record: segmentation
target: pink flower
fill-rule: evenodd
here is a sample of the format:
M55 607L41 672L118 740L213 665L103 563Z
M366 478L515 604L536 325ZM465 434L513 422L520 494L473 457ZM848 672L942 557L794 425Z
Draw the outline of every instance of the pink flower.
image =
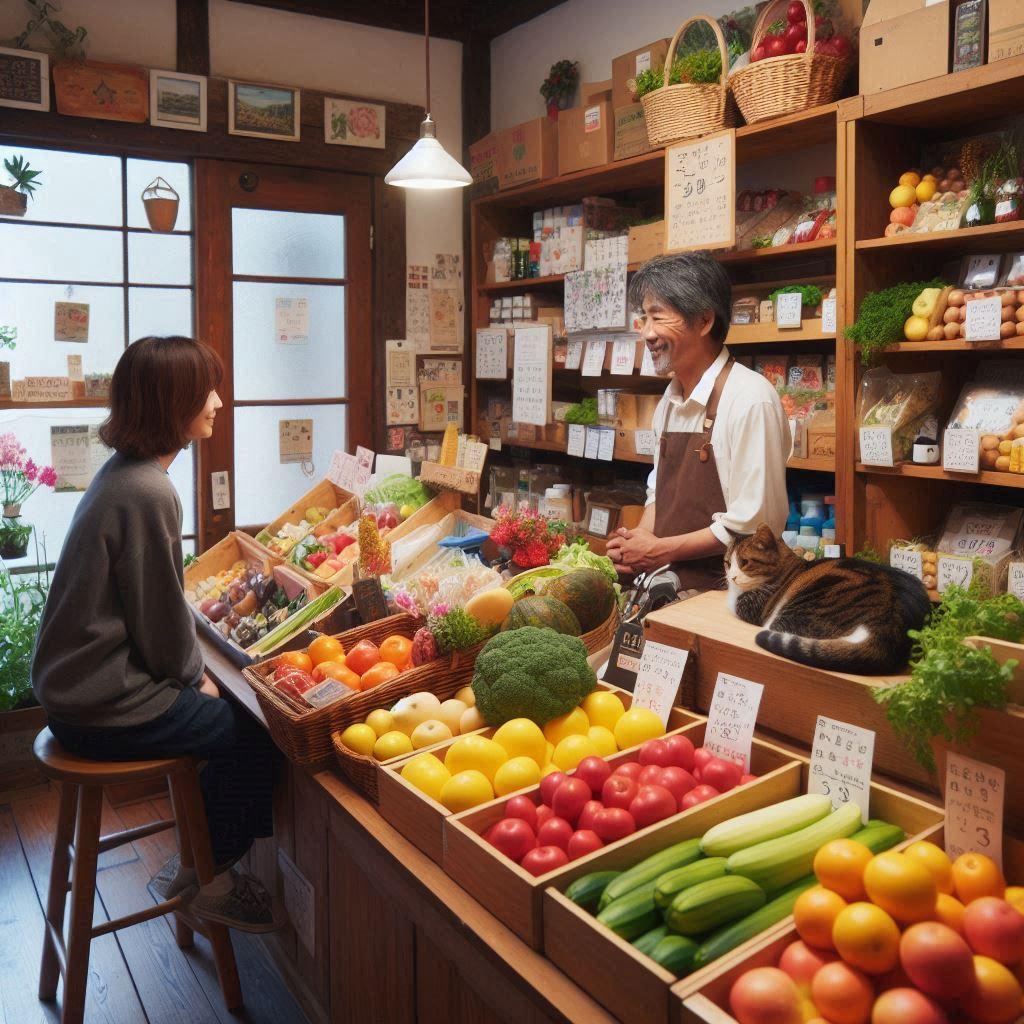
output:
M349 128L353 135L360 138L379 138L380 134L377 113L373 108L366 106L359 106L350 108L348 120Z
M57 481L57 474L54 467L49 466L42 469L39 476L39 482L43 485L47 487L53 488Z
M34 482L38 474L39 468L30 457L24 465L23 473L28 482Z

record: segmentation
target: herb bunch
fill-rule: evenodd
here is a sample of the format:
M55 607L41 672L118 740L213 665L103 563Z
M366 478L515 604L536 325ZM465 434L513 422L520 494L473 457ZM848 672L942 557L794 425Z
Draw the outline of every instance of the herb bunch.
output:
M15 578L0 564L0 634L5 638L0 647L0 711L12 710L31 696L30 671L32 655L50 581L49 570L41 569L30 575ZM46 564L45 545L40 562L39 546L37 542L36 563Z
M767 297L776 305L779 295L799 293L802 297L802 307L812 309L816 307L823 301L823 293L820 287L813 285L789 285L776 289Z
M928 281L904 282L883 290L869 294L863 299L855 322L846 329L846 337L858 344L862 361L869 365L878 353L890 345L902 340L904 325L911 312L913 302L924 288L942 288L946 286L940 278Z
M489 634L476 619L460 607L447 608L443 606L435 606L428 618L428 627L433 634L439 651L443 654L466 650L482 642Z

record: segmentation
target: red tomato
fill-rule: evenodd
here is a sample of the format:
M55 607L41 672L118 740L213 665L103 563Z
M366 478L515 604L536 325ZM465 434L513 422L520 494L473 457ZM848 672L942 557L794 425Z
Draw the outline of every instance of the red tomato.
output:
M549 820L554 816L553 812L549 806L545 804L541 804L536 807L537 830L545 822Z
M686 794L697 786L697 782L689 772L677 766L671 766L662 770L660 781L658 784L668 790L673 796L678 804Z
M615 841L631 834L636 831L636 823L629 811L623 808L606 806L595 816L593 831L606 843Z
M690 770L696 777L698 771L702 771L705 764L716 756L705 747L700 747L695 750L694 755L694 766L696 770Z
M584 781L590 788L592 795L596 797L600 794L605 781L611 776L611 767L604 759L598 756L589 756L580 761L574 773L575 778Z
M824 40L829 38L834 32L831 20L821 15L815 14L815 32L817 40Z
M751 63L757 62L761 60L766 56L765 49L763 44L760 44L751 51L750 58Z
M669 790L659 785L644 785L639 788L637 795L631 803L628 811L633 817L638 828L642 828L671 816L677 812L677 801Z
M766 36L763 43L766 57L769 58L784 55L789 52L785 38L781 36L774 35Z
M672 759L670 764L684 769L689 772L693 770L695 753L693 744L690 739L683 735L675 735L664 738L664 742L672 754Z
M377 646L370 641L365 640L355 644L345 657L345 663L347 667L358 675L361 676L381 660L380 654Z
M602 810L604 806L599 799L593 799L587 801L582 810L577 821L577 828L580 830L587 830L592 829L594 819L597 813Z
M806 39L798 40L794 48L794 53L802 53L806 52L807 43Z
M794 0L788 5L787 12L787 21L791 24L806 23L806 11L802 3L798 0Z
M720 795L718 791L709 785L701 784L686 794L680 803L680 810L686 810L690 808Z
M735 788L739 783L743 773L741 768L733 762L718 758L714 758L704 766L702 773L702 782L714 788L723 793Z
M638 759L641 765L669 766L674 763L672 751L664 739L654 739L646 742L639 748Z
M489 843L514 862L519 863L527 852L535 848L538 844L537 838L528 824L520 818L506 818L493 825L487 832L485 837Z
M601 800L605 808L618 808L626 810L636 795L639 786L636 781L624 775L613 774L605 783L602 789Z
M807 35L807 27L804 22L799 24L790 24L785 32L784 37L790 52L795 52L795 48L798 42L802 40L806 45Z
M658 765L651 764L644 767L641 771L637 779L638 785L642 787L646 785L659 785L662 773L664 769Z
M538 827L537 842L540 847L555 846L565 850L574 830L571 824L561 817L553 816Z
M758 779L758 776L750 773L742 774L739 785L745 785L749 783Z
M835 35L831 40L832 46L832 51L835 56L840 58L848 56L851 50L851 44L848 38L844 36Z
M550 807L552 802L552 797L557 789L568 777L564 772L553 772L542 779L539 784L539 790L542 802L546 805Z
M552 871L569 863L569 859L565 850L557 846L539 846L526 854L521 863L522 867L534 876L540 876Z
M556 816L564 819L574 826L584 806L593 797L590 785L581 778L570 777L565 779L555 791L551 802L552 810Z
M620 765L615 768L612 773L615 776L620 776L627 777L635 781L638 777L643 767L637 761L631 761Z
M524 820L534 833L538 826L537 806L527 796L521 795L509 799L504 808L505 818L516 818Z
M573 833L567 845L567 852L570 862L577 859L603 847L603 843L596 833L588 829L582 829Z

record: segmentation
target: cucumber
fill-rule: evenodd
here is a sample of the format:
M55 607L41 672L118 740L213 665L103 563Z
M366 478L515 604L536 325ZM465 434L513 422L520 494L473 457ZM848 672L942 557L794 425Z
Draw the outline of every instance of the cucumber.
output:
M791 914L797 898L803 891L817 884L815 875L810 875L789 887L763 906L742 918L717 930L703 941L695 954L692 967L696 970L708 964L765 930L783 920Z
M861 827L861 811L855 803L849 801L824 818L799 831L764 842L732 854L728 857L727 870L730 874L744 877L755 882L769 893L778 891L809 874L812 870L814 856L820 847L831 840L852 836Z
M617 871L598 871L582 876L571 883L565 892L565 896L573 902L592 913L596 912L600 898L608 884L621 873Z
M662 924L641 935L641 936L633 941L633 947L639 952L649 957L657 944L669 933L666 925Z
M678 893L696 884L725 875L727 859L723 857L712 857L698 860L684 867L668 872L657 879L654 896L655 902L662 910L667 909Z
M701 856L700 839L690 839L674 845L640 862L628 870L623 872L607 886L601 897L598 909L603 909L615 900L641 886L652 882L669 871L689 864Z
M631 941L663 923L662 914L654 902L654 886L652 882L617 898L599 912L596 919L624 939Z
M830 798L820 794L807 794L729 819L714 826L707 831L701 841L701 850L707 856L722 856L727 857L736 852L773 839L796 832L826 817L831 811Z
M692 939L679 935L667 935L654 948L649 956L663 968L677 977L682 977L691 972L698 946Z
M678 894L666 912L665 921L671 931L684 935L698 935L712 930L753 912L766 903L766 895L758 885L749 879L737 876L724 876L700 883Z
M902 828L873 818L864 828L853 834L850 838L865 845L876 855L897 845L905 840L906 834Z

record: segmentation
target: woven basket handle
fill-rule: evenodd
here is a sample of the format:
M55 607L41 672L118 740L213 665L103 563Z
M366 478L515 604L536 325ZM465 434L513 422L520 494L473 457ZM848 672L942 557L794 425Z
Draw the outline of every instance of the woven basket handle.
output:
M719 84L724 87L729 67L728 51L724 35L716 20L706 15L696 15L683 23L676 32L672 39L667 53L662 88L668 88L671 69L674 62L677 46L691 25L702 21L708 23L712 28L717 39L721 56L722 69Z
M788 6L788 0L773 0L762 8L754 27L752 36L751 51L761 42L767 28L773 19L772 14L782 5ZM786 54L783 56L803 56L808 60L813 58L816 38L815 25L815 16L809 0L800 0L805 9L807 29L807 42L805 54Z

